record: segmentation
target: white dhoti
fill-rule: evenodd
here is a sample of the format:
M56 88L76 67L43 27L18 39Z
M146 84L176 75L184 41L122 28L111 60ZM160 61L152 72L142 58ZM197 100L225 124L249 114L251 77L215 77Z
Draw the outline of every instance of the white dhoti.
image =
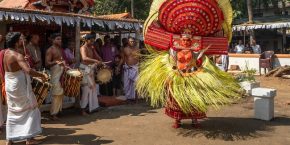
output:
M90 112L98 108L99 108L98 96L99 94L99 85L95 83L94 73L94 69L92 67L82 64L81 63L80 68L83 73L82 88L81 86L82 92L80 104L81 108L84 109L89 105L89 110Z
M228 55L221 55L221 63L220 64L216 63L216 66L223 71L227 71L228 69L228 62L229 60Z
M5 72L5 87L7 99L8 112L7 116L6 131L6 136L7 140L14 141L22 140L27 139L34 137L42 132L41 125L41 115L39 110L37 107L37 102L34 93L32 92L31 81L29 76L22 71L16 72Z
M138 66L137 64L132 66L130 66L126 64L124 66L124 78L123 76L124 82L124 90L126 98L131 100L132 99L136 99L136 95L135 84L137 79L138 73Z
M4 113L3 109L2 100L2 96L0 96L0 128L2 128L4 123L4 114L2 113ZM1 95L2 95L2 94L1 93Z
M64 69L62 66L58 65L53 65L55 66L51 67L50 74L51 72L51 81L52 87L51 91L52 97L52 106L50 112L51 115L55 115L59 113L62 109L63 99L64 95L64 91L61 85L61 84L60 80L63 73Z

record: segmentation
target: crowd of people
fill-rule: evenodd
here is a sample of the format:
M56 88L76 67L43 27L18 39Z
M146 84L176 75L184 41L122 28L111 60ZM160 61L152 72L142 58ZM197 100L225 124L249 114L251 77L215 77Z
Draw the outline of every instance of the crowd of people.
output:
M129 102L134 102L138 99L134 89L138 73L139 54L140 52L136 45L135 39L131 37L122 39L122 45L114 43L115 41L108 36L104 36L104 44L100 38L96 39L96 33L86 34L83 38L83 44L80 49L80 57L81 55L80 65L76 65L75 50L72 46L73 42L63 39L61 33L53 33L50 37L51 43L44 55L39 46L39 34L33 34L27 37L19 32L9 32L5 38L5 49L1 50L0 57L0 70L2 86L5 88L2 92L2 100L3 104L7 104L6 135L8 145L12 144L13 141L26 140L26 144L36 144L39 142L33 138L42 131L41 126L41 116L35 95L32 90L31 81L31 77L38 77L44 81L48 81L53 85L50 91L52 98L50 113L52 120L59 120L58 115L62 108L64 96L64 87L62 83L62 77L65 72L73 68L79 68L83 75L81 82L80 104L81 114L86 116L90 112L99 108L98 95L99 90L101 94L110 96L115 95L120 95L124 94ZM112 81L101 85L98 91L99 86L95 80L95 75L98 69L103 67L111 69L113 74ZM4 119L3 120L2 106L0 106L0 126L3 127ZM43 68L49 69L50 78L46 73L41 73ZM41 56L45 56L44 60Z
M261 54L261 50L262 52L260 45L257 44L255 39L254 38L251 42L251 44L247 43L246 42L245 46L242 40L239 40L237 46L236 44L233 50L234 53L241 54L245 53L248 54Z

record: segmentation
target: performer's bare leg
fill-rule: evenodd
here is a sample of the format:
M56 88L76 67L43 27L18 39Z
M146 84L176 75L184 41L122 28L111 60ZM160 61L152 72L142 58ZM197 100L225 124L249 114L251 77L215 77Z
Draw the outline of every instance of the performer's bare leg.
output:
M198 119L194 118L193 120L192 118L192 126L195 128L200 128L201 126L199 122L198 123Z
M177 120L176 118L174 125L173 124L173 128L180 128L181 124L181 120Z
M56 121L60 119L56 116L58 115L51 115L51 119L54 121Z
M81 109L81 115L84 116L89 116L89 115L86 111L85 109Z
M14 143L12 141L8 140L7 142L6 140L6 145L12 145Z
M27 145L37 145L43 142L40 140L36 140L32 138L29 139L27 139L26 144Z

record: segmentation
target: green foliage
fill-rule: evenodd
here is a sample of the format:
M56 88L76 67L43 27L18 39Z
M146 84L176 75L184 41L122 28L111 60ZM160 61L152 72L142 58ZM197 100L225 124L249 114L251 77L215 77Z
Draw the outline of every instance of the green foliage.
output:
M250 63L246 62L245 70L241 71L243 72L239 74L236 76L236 79L240 82L248 81L250 82L254 82L256 81L254 75L256 74L257 70L252 68L252 69L249 68L249 64Z
M131 12L131 0L95 0L94 14L99 15L114 14L118 13ZM150 8L150 4L151 4L149 0L134 0L134 12L135 18L145 20L147 17L149 13Z
M231 2L234 12L234 18L237 19L242 18L246 18L248 17L247 2L246 0L231 0ZM274 7L278 7L278 2L283 1L287 1L285 0L252 0L252 7L257 10L257 9L262 8L266 8L266 9L270 7L271 4ZM289 2L290 0L286 0Z

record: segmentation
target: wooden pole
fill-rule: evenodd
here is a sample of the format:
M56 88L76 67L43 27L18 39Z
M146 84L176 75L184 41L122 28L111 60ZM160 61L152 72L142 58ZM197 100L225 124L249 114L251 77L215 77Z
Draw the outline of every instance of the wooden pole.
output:
M131 0L131 15L133 19L134 17L134 0Z
M74 48L76 49L75 52L75 56L77 63L77 67L80 63L80 23L77 23L75 30L76 35L75 38L76 43L75 44L76 47Z
M281 29L283 29L283 40L282 53L285 53L286 51L286 46L287 42L285 41L287 41L286 36L286 28L285 27Z

